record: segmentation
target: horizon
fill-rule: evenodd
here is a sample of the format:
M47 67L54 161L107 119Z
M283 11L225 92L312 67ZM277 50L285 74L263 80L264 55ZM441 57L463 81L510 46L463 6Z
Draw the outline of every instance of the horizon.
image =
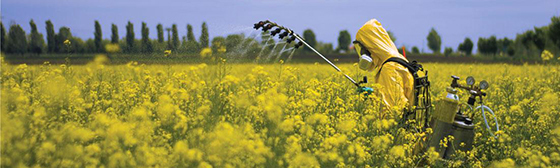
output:
M357 0L351 2L329 1L310 0L303 2L296 2L292 0L272 1L256 1L242 0L234 2L224 0L187 2L171 0L165 2L145 1L139 2L128 0L114 2L106 0L72 2L65 0L55 0L55 2L45 2L37 0L4 0L1 7L2 20L7 30L13 21L18 24L29 34L30 29L28 22L33 19L46 39L45 20L52 20L56 33L60 27L65 26L71 29L72 35L86 40L93 37L95 20L99 21L102 27L103 39L109 39L111 34L111 23L117 24L119 31L119 37L123 38L126 33L125 26L129 20L134 24L135 38L139 40L141 23L145 21L150 29L150 39L157 39L156 24L161 23L166 29L176 22L179 32L179 37L185 36L187 23L191 24L197 40L200 36L201 26L204 21L208 24L210 39L219 36L226 36L230 34L243 33L247 36L251 33L252 24L261 20L270 20L286 26L299 33L309 28L314 31L319 42L332 43L336 48L339 31L348 30L354 40L356 31L368 20L375 18L381 22L384 28L394 33L396 37L396 45L409 47L416 46L423 52L430 52L427 46L426 37L432 27L436 29L442 38L442 48L450 47L456 50L458 45L467 37L472 38L475 52L478 37L489 37L494 35L498 38L506 37L512 39L518 34L550 23L550 18L560 14L560 2L551 0L538 1L538 3L518 0L511 1L503 0L486 1L476 0L453 2L434 0L420 2L412 1L387 1L373 2ZM422 10L429 8L434 9L430 11ZM302 13L313 13L308 16Z

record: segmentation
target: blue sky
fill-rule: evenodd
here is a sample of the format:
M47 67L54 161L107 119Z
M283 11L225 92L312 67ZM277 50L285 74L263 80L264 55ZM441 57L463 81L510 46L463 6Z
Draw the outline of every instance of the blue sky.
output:
M291 28L300 33L305 29L310 28L315 32L318 40L336 44L339 30L348 30L354 39L356 30L369 19L376 18L397 36L397 46L418 46L426 51L426 35L433 26L442 37L442 47L456 47L468 36L476 42L478 38L493 35L513 38L517 33L521 33L534 27L548 25L551 17L560 15L560 0L554 0L391 0L218 0L193 1L189 0L30 0L2 0L1 5L2 19L6 26L14 22L19 24L29 33L29 19L34 19L41 33L45 34L45 21L51 18L57 30L62 26L70 27L73 35L86 39L93 37L94 27L94 20L100 20L104 38L110 38L110 23L118 24L120 37L125 36L125 24L129 21L134 22L136 37L140 37L141 21L146 22L150 28L150 37L156 38L156 25L160 23L169 28L174 22L178 25L180 36L186 35L186 23L192 23L197 39L201 31L200 25L205 20L208 24L211 37L243 32L250 33L250 26L255 22L268 19Z

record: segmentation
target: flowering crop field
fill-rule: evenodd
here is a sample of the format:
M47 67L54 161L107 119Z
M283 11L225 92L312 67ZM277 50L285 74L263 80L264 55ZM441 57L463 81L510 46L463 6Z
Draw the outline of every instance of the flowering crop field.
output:
M445 88L451 83L451 74L465 78L470 75L479 81L485 79L491 84L484 102L494 110L500 124L496 139L488 133L480 113L474 113L475 133L474 149L469 152L458 152L454 160L440 160L432 149L420 154L413 152L415 142L424 138L431 132L409 132L398 126L398 113L381 111L379 99L373 96L366 99L357 93L354 86L327 64L231 64L222 62L214 64L170 65L140 65L136 63L125 65L105 65L92 63L87 65L2 65L1 86L1 166L6 167L207 167L411 167L416 166L455 167L518 166L543 167L560 165L560 102L560 67L555 65L459 64L424 64L429 73L433 101L436 102L444 97ZM367 73L351 64L342 64L341 68L357 80ZM461 100L466 102L467 94L461 93ZM383 89L373 84L368 84L376 89Z

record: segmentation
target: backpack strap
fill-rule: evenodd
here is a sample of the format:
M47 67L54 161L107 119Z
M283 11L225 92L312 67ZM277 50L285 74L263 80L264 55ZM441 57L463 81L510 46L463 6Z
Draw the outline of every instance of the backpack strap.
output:
M380 72L384 65L385 64L389 62L395 62L403 66L408 69L411 74L416 78L418 77L417 72L417 71L422 69L422 66L420 65L415 61L410 62L410 63L403 59L398 57L392 57L383 62L383 63L380 68L378 73Z

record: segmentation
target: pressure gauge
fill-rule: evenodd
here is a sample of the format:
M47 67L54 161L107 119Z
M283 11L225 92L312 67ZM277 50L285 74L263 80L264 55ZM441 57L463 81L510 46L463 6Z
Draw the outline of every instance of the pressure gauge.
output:
M483 89L487 89L489 86L488 82L487 82L484 80L483 79L480 83L480 88Z
M466 79L467 85L472 86L475 82L475 81L474 77L470 76L469 75Z

